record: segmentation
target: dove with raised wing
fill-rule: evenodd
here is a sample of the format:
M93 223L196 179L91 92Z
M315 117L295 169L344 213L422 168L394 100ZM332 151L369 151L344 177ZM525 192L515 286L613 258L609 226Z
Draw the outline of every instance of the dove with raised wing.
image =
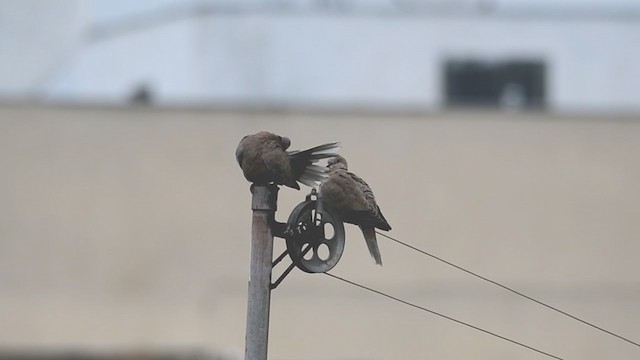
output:
M236 150L236 158L247 180L256 184L266 184L273 183L277 185L283 185L300 190L298 182L314 188L328 177L329 170L325 167L314 165L318 160L335 156L335 152L340 148L339 143L335 142L317 146L303 151L298 150L286 151L291 143L289 138L264 131L243 137Z

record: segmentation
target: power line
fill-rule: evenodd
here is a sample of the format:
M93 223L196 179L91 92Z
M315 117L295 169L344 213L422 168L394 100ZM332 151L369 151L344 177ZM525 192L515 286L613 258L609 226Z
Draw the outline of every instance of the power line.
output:
M535 352L542 354L555 359L562 360L564 359L520 342L495 333L448 316L426 308L409 302L368 287L343 278L329 273L323 273L326 275L349 284L369 291L396 301L401 303L446 319L482 332L523 347Z
M380 232L376 232L376 233L401 245L435 259L457 269L502 288L512 293L534 302L545 307L582 323L596 329L634 345L640 348L640 343L635 342L627 338L612 332L566 312L513 289L507 286L485 277L432 254L420 249Z

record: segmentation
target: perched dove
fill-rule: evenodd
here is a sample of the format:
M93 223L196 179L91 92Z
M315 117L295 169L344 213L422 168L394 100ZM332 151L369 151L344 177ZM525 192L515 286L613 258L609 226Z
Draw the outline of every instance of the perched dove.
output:
M299 182L311 187L317 187L319 182L324 181L328 176L329 169L313 164L321 159L336 156L335 151L339 150L339 143L330 143L318 146L302 151L298 150L286 151L290 145L290 139L271 133L263 131L252 135L247 135L240 142L236 150L236 158L247 180L256 184L264 184L273 183L278 185L282 184L300 190Z
M381 257L376 238L375 228L387 231L391 229L376 202L372 190L364 180L348 171L346 159L338 155L328 160L328 166L330 170L329 178L320 185L320 193L324 202L345 222L358 225L362 231L371 255L377 265L382 265Z

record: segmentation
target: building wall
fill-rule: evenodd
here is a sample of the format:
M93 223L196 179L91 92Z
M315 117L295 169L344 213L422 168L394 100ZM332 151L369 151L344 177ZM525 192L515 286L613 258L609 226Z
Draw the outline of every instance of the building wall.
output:
M634 112L640 110L640 51L632 45L640 41L640 22L622 17L520 16L469 14L419 15L390 15L385 13L343 14L320 12L227 12L222 11L167 22L89 41L86 47L45 86L49 99L82 99L91 101L125 102L138 85L145 84L154 90L156 100L163 103L236 104L402 109L436 109L444 105L442 68L447 58L492 60L543 60L547 67L547 102L550 109L561 112Z
M87 25L87 3L79 0L60 0L53 2L45 2L34 0L2 1L0 5L0 96L4 99L13 99L32 98L38 96L43 89L60 68L72 60L83 39L83 33Z
M232 154L241 136L266 129L291 137L293 149L340 139L351 169L368 181L393 229L391 235L632 339L640 332L640 289L638 285L640 170L638 160L640 125L636 118L558 117L496 113L453 113L424 116L377 116L328 114L191 111L138 108L0 107L0 332L0 350L15 348L62 349L126 349L201 348L236 360L243 357L250 228L250 192ZM321 276L294 271L273 294L270 346L270 359L451 359L540 358L539 354ZM358 230L348 224L345 254L332 272L568 359L634 358L637 348L390 242L379 238L384 267L375 267ZM283 220L307 192L280 189L277 218ZM282 241L276 240L276 253L283 250Z

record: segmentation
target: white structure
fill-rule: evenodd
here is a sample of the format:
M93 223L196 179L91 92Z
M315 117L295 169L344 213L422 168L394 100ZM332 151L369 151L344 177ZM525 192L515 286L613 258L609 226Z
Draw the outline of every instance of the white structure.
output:
M68 65L73 59L76 49L80 49L85 45L82 41L83 30L88 26L88 17L87 6L78 0L61 0L53 2L44 2L36 0L27 0L23 1L0 1L0 96L5 99L12 99L35 95L46 88L51 77L57 74L60 68Z
M155 102L166 104L301 106L340 108L377 108L397 110L436 110L455 100L447 97L447 64L472 62L481 67L499 63L534 64L538 75L538 101L551 110L562 112L640 112L640 47L633 44L640 44L640 7L633 1L566 2L562 8L549 1L398 1L394 2L328 1L319 6L314 2L229 2L213 1L180 3L164 0L127 5L123 2L94 1L95 16L83 33L80 43L66 61L57 63L57 71L36 86L37 93L52 101L79 101L124 103L141 87L148 88ZM511 104L523 103L509 82L496 85L491 83L504 75L493 75L479 91L492 86L496 99L507 98ZM473 75L462 81L463 87L473 86L479 80Z

